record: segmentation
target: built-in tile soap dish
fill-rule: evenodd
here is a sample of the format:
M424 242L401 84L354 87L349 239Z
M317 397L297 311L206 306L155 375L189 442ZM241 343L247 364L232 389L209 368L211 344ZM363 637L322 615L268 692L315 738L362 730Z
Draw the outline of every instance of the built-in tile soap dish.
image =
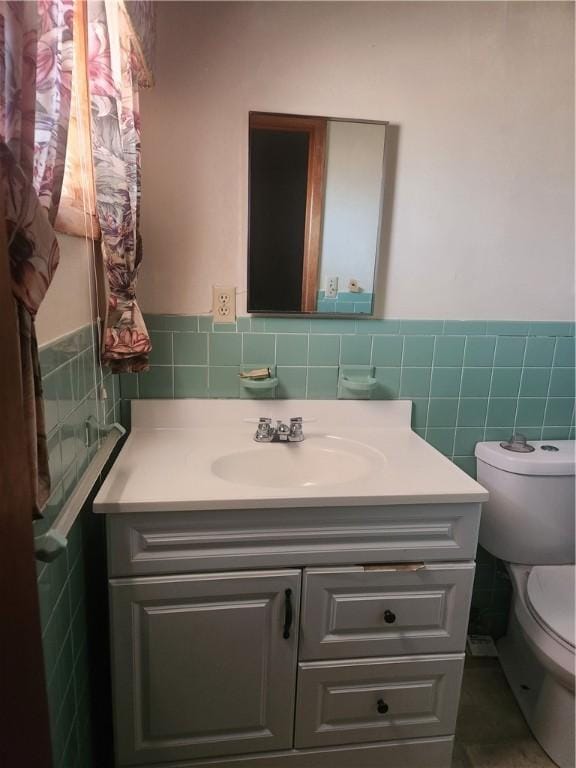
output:
M269 391L275 389L278 383L278 379L275 377L269 377L269 378L260 380L243 378L241 382L242 387L248 390Z
M373 369L369 368L365 369L361 368L341 368L339 375L338 388L338 398L343 399L369 399L377 384L377 380L373 375Z
M363 379L356 379L343 376L340 380L341 385L345 388L353 391L365 393L366 392L371 392L376 387L377 381L374 377L367 377Z
M254 395L259 394L272 394L275 390L278 384L278 378L274 375L275 371L272 367L264 368L240 372L240 380L241 386L246 392Z

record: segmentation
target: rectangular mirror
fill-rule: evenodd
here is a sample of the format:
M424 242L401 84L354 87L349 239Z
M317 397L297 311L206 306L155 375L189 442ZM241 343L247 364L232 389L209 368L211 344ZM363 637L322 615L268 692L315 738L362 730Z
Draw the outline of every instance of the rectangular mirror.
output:
M385 136L387 123L271 113L251 112L249 119L249 226L248 249L248 312L253 313L280 314L369 315L373 313L375 272L378 256L383 197Z

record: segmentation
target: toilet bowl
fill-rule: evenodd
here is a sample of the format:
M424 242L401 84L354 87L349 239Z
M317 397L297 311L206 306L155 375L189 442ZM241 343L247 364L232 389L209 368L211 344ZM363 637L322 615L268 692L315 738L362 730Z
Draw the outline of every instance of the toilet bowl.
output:
M532 442L530 452L514 452L498 443L479 443L476 447L478 481L490 491L490 499L483 509L479 540L483 547L505 562L513 587L513 601L506 635L498 644L501 665L534 736L559 768L575 768L575 653L574 602L575 598L574 535L574 457L575 445L573 441Z

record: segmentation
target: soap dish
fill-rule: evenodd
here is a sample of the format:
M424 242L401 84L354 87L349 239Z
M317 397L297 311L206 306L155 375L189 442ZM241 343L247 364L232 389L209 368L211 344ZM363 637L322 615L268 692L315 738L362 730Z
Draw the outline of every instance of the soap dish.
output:
M242 378L240 379L242 387L251 391L270 391L276 388L279 379L275 377L269 377L265 379L256 379Z
M358 378L353 378L346 376L340 376L340 384L345 388L353 392L364 393L370 392L376 387L377 383L376 378L369 376Z
M374 368L367 366L346 366L340 369L338 384L338 399L371 399L372 393L376 388L378 383L374 375Z

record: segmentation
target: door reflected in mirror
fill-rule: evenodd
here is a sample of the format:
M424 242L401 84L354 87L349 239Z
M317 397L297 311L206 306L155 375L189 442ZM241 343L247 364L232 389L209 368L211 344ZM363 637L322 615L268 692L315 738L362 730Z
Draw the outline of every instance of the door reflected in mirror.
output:
M386 123L382 122L251 112L249 123L249 227L248 250L248 311L252 313L283 314L324 314L371 315L373 311L374 289L384 191L384 158Z

